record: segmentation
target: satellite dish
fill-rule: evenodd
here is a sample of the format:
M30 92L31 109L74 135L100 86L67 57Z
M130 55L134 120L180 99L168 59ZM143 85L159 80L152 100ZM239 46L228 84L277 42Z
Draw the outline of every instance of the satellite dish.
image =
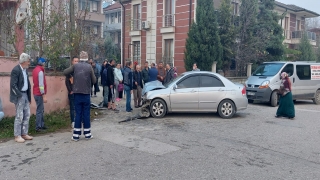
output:
M18 25L22 25L27 17L27 6L28 8L26 1L27 0L23 0L20 4L18 8L17 7L16 16L16 22Z

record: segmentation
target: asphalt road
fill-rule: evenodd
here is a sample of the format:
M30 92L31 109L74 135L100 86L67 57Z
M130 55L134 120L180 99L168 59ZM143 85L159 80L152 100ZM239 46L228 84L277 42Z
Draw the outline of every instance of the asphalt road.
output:
M320 179L320 106L315 105L308 101L296 103L296 120L280 119L273 118L277 109L264 104L250 104L247 110L238 112L234 118L229 120L221 119L217 114L170 114L162 119L155 119L151 118L140 120L136 120L120 124L117 122L124 119L130 114L125 112L115 113L111 111L102 111L105 117L92 122L92 132L94 139L87 141L82 139L78 142L71 141L71 132L59 133L36 137L31 141L21 144L11 141L0 144L0 179L60 179L90 179L94 180L117 179L129 180L156 179L211 179L241 179L245 180L252 179Z

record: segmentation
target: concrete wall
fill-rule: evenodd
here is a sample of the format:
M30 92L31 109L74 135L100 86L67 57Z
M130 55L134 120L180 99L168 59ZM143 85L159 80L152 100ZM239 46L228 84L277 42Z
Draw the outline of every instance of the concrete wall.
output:
M47 87L47 98L48 102L45 105L45 114L59 109L63 109L68 107L68 103L67 90L65 86L65 77L61 75L59 76L55 74L50 74L52 75L46 73ZM14 66L16 66L18 63L17 59L0 57L0 97L2 100L5 116L15 116L15 108L14 104L10 102L10 73ZM32 94L31 103L31 113L35 115L36 107L36 103ZM32 87L33 85L32 76L31 77L31 73L29 79Z

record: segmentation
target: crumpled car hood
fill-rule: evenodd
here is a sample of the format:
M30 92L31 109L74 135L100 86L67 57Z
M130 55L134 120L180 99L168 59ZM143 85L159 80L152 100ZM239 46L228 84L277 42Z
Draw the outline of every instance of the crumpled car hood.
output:
M157 80L155 81L149 82L145 84L143 89L142 91L142 95L143 95L148 92L154 90L161 89L165 89L166 87L162 85L163 84L159 81Z

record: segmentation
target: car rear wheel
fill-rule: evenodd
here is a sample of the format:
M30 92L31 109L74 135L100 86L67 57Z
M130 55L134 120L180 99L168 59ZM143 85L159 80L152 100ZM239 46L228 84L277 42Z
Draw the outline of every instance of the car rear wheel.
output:
M166 115L167 111L167 109L166 105L164 101L160 99L156 99L154 100L153 100L150 107L150 111L151 115L155 118L162 118Z
M314 103L318 105L320 104L320 90L317 90L315 94L315 98L313 100Z
M222 117L224 119L228 119L233 117L236 111L236 108L234 104L231 100L224 100L221 102L220 103L218 107L218 112L221 118Z
M271 95L270 102L270 103L272 107L276 107L278 105L278 101L279 97L277 91L273 91Z

